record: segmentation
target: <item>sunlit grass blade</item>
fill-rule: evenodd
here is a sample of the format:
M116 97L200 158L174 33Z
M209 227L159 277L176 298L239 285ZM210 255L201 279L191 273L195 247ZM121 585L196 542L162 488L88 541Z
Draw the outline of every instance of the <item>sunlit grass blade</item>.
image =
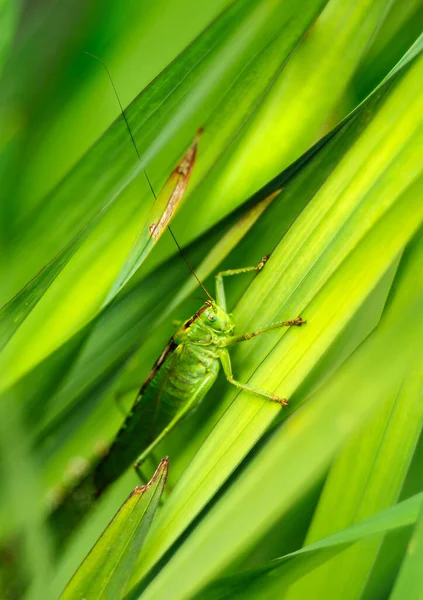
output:
M351 0L333 0L328 3L299 44L278 76L267 96L252 118L232 145L221 157L217 166L200 184L189 199L186 210L195 206L197 213L201 214L201 228L209 223L213 214L209 207L216 213L226 206L236 206L242 199L261 187L270 179L300 156L354 106L348 108L344 106L334 115L343 92L357 68L367 45L385 17L387 5L385 0L379 0L368 3L358 3ZM182 213L177 221L178 228L190 239ZM316 56L325 58L316 62ZM341 55L343 60L336 61ZM198 209L200 197L202 201Z
M406 375L398 390L388 395L388 402L369 424L360 431L337 458L322 498L317 508L317 514L306 543L310 543L331 532L356 522L396 501L416 446L418 436L421 430L422 380L416 361L411 360L410 367L415 369ZM303 579L288 592L287 598L291 599L304 597L319 598L323 590L328 591L335 596L339 594L346 598L357 598L363 591L383 540L382 535L356 546Z
M401 600L405 598L412 600L417 600L422 598L423 590L423 585L421 575L421 567L423 556L423 509L421 509L420 514L406 552L403 563L392 593L389 598L392 600Z
M308 321L307 328L266 337L239 348L235 356L238 377L260 387L264 386L295 402L295 392L345 327L365 299L415 232L423 218L423 208L418 201L423 183L422 166L417 151L421 134L421 114L418 94L423 66L421 57L402 76L380 106L376 101L374 117L343 157L331 155L331 145L321 151L325 160L339 163L274 252L266 268L254 281L236 309L236 320L242 330L252 330L261 324L301 314ZM225 402L232 403L187 470L168 502L166 512L151 538L144 567L151 566L184 530L230 475L277 415L279 409L271 403L262 403L245 395L228 391ZM314 174L313 161L285 189L284 194L301 193L301 184L309 186ZM417 93L415 104L408 102ZM360 132L360 119L354 123ZM370 105L363 114L369 117ZM384 253L378 252L382 244Z
M230 491L219 499L144 591L142 584L133 590L133 596L144 600L171 595L174 600L187 597L197 592L254 543L318 478L341 445L381 406L392 389L396 387L423 332L423 314L417 308L422 300L423 290L417 287L410 295L407 310L398 317L393 318L388 314L381 325L328 382L277 430L230 487ZM413 278L415 265L421 261L421 253L415 252L413 260L400 276L404 286ZM141 567L146 568L151 560L146 546ZM412 315L416 315L413 329L405 327ZM164 533L158 521L155 535ZM399 345L404 351L399 357L396 350Z
M222 600L229 597L234 598L251 598L257 599L274 598L281 594L291 584L334 556L342 552L349 546L367 538L387 533L393 530L413 525L417 520L422 507L423 494L419 494L373 516L296 551L276 559L260 567L222 578L212 583L200 592L197 598L207 600Z
M396 502L402 487L421 432L423 421L423 408L422 404L423 380L419 359L411 359L403 378L387 397L385 403L366 426L358 432L337 457L331 469L306 541L309 544L323 537L368 517ZM382 537L358 545L303 579L289 590L285 597L290 599L306 597L315 598L328 591L335 596L341 595L346 598L358 598L363 591L381 545ZM409 278L407 286L403 285L399 289L394 285L387 310L393 312L391 319L406 309L413 287L423 289L423 280L418 270L414 269L414 278ZM408 270L408 261L417 254L423 257L423 240L421 233L406 252L400 264L397 282L402 269ZM419 356L422 350L416 345L415 352Z
M130 495L79 568L60 597L66 600L86 598L87 600L104 599L116 600L122 596L131 573L155 514L166 481L168 466L168 459L164 458L160 463L152 479L147 485L138 487Z

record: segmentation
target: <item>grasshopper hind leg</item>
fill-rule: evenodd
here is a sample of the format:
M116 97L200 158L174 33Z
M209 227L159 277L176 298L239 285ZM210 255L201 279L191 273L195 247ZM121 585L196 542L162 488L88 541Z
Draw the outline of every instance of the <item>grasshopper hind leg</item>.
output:
M220 353L220 358L224 372L228 382L240 389L244 390L252 394L257 396L266 398L271 401L278 403L282 406L288 406L288 402L287 399L278 396L270 392L265 391L247 384L240 383L234 379L232 371L232 367L229 354L226 349L222 349Z

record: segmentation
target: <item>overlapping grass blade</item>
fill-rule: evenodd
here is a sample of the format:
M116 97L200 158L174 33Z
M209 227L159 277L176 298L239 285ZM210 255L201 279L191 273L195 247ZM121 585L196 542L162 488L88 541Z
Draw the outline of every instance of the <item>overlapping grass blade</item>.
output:
M420 435L423 423L423 377L420 365L420 358L412 359L399 387L388 395L385 404L369 423L352 439L338 456L332 467L307 539L307 544L361 520L395 503L399 495ZM305 578L289 591L286 598L319 597L324 591L345 598L358 598L366 584L381 544L382 537L359 545ZM398 314L406 308L412 287L423 288L423 282L418 269L414 267L414 280L410 279L408 288L394 289L394 308ZM400 269L407 268L406 263L417 251L423 260L423 238L421 234L403 258ZM421 351L417 344L415 351L419 358Z
M416 153L421 133L418 89L423 65L420 57L399 77L391 90L385 87L386 99L381 105L369 103L361 113L367 117L374 111L374 117L362 132L360 119L353 124L361 134L343 156L332 156L330 143L322 152L324 161L339 163L333 173L321 186L311 202L276 249L265 270L256 278L235 311L238 326L246 331L280 318L288 318L300 313L309 321L306 328L257 339L236 353L237 377L291 398L295 407L295 391L317 364L418 227L423 215L417 199L422 185L421 161ZM144 568L150 567L184 530L229 476L277 415L279 408L269 403L262 403L243 394L228 392L226 402L231 405L190 466L169 500L166 513L157 523L149 544ZM304 193L300 183L310 186L314 163L321 167L318 160L311 162L285 190L285 194ZM383 245L383 254L376 250ZM414 96L415 105L408 100Z
M409 296L408 310L399 316L393 311L385 317L383 323L327 383L277 430L240 475L228 493L219 499L144 591L141 586L131 592L130 597L150 598L165 597L171 593L174 599L190 597L216 576L268 529L295 502L323 471L335 453L352 433L374 414L375 410L384 403L387 395L398 385L422 333L423 319L421 311L415 312L422 299L423 290L416 287ZM414 267L421 259L421 254L417 251L407 269L402 271L398 285L406 285L414 278ZM412 314L416 315L413 330L405 327ZM399 358L396 350L399 344L405 349ZM142 565L147 559L150 564L151 555L144 554ZM156 532L163 533L159 522Z
M44 274L43 289L35 293L31 286L32 300L25 308L28 299L25 291L14 300L13 310L9 307L5 314L8 321L5 338L9 338L32 308L31 313L12 339L2 360L10 363L5 386L9 385L63 343L97 314L124 262L134 239L143 227L147 229L151 224L144 221L154 200L144 178L135 177L160 153L160 167L149 172L156 189L158 180L163 181L193 137L194 132L215 110L219 125L219 138L214 145L204 141L203 151L196 169L196 177L201 177L205 166L213 162L222 148L248 117L265 92L274 74L324 4L324 0L309 0L293 28L290 20L297 10L294 1L281 5L273 0L249 0L231 8L146 89L126 112L141 156L138 162L122 118L117 120L77 166L45 202L41 210L21 228L20 238L15 241L9 268L23 284L57 252L79 240L78 235L101 211L105 212L95 230L63 272L51 267ZM232 106L237 101L237 110L222 124L220 118L226 103ZM267 67L258 78L251 77L248 69L259 72L264 63ZM273 43L275 36L279 36L277 45L272 47L269 55L268 46ZM87 293L87 281L96 281L96 286L90 286ZM65 302L71 295L73 299L71 308ZM54 285L46 292L48 284L55 278ZM192 220L194 230L200 215ZM111 166L104 172L105 162Z
M423 555L423 512L421 509L419 517L412 536L398 577L395 584L393 591L390 597L393 600L398 600L405 598L412 600L422 598L422 588L421 572L420 568Z
M423 494L418 494L371 517L289 554L276 559L260 567L223 578L212 583L198 595L198 599L211 600L222 600L227 597L236 598L253 598L258 599L273 598L282 594L292 582L300 579L333 556L342 552L349 546L369 537L384 534L396 529L413 525L417 520L422 506Z
M115 600L121 598L156 511L166 481L168 466L167 458L161 461L152 479L147 485L138 487L134 490L122 506L77 571L60 597L66 600L85 598L88 600L105 599Z
M300 42L262 104L233 145L221 157L217 166L200 184L189 199L186 210L194 206L201 215L201 228L210 222L213 212L219 214L224 207L236 205L300 156L341 118L345 116L346 106L339 109L338 104L369 43L385 16L387 5L384 0L373 2L359 3L348 0L333 0L328 3L307 34ZM178 229L191 238L184 224L184 213L176 222ZM341 63L335 60L342 55ZM198 210L199 198L203 201ZM320 60L316 62L315 56L321 56Z

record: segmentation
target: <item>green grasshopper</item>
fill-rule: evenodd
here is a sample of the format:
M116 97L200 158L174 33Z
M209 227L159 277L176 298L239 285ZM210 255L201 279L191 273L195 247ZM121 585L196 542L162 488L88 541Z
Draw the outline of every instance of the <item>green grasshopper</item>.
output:
M286 321L279 321L253 332L235 335L235 324L227 309L223 278L261 270L270 256L265 257L255 266L223 271L216 275L216 299L212 298L191 267L172 232L168 227L184 259L208 298L198 311L184 323L172 337L156 362L139 392L131 410L106 453L93 464L74 487L63 494L50 516L56 540L62 542L86 514L96 500L132 463L138 471L141 465L154 449L188 412L199 404L216 380L221 366L229 383L242 390L278 403L282 406L287 406L287 400L274 394L234 380L228 347L249 340L265 332L287 326L301 326L304 322L301 317ZM180 175L189 176L196 154L190 151L191 163L187 164L186 155L170 177L177 177L177 186L181 186ZM122 108L125 123L129 126ZM131 140L135 143L130 130ZM145 172L154 195L154 191Z
M116 457L125 449L128 430L139 441L140 428L145 429L147 406L151 408L148 414L152 416L144 443L146 447L138 457L131 457L131 461L135 459L134 465L137 470L147 457L177 423L183 417L195 406L199 404L216 380L221 365L228 382L240 389L278 403L283 406L288 406L287 400L269 392L241 383L234 379L228 347L241 342L249 340L267 331L286 326L301 326L304 322L300 316L292 320L276 322L255 332L235 335L235 324L231 316L227 311L223 277L231 276L261 270L269 257L266 256L255 266L223 271L216 275L216 301L212 298L200 283L209 298L204 304L172 337L152 369L140 391L132 410L127 417L110 450ZM105 457L103 468L107 473L109 460ZM109 479L109 472L105 479Z
M133 463L137 470L154 449L187 413L200 403L216 380L221 365L228 382L236 387L284 406L288 405L287 400L274 394L234 380L228 348L269 331L286 326L300 326L306 322L300 317L285 321L279 321L253 332L235 335L235 323L227 311L223 277L232 276L261 270L269 257L265 256L256 266L223 271L216 275L216 301L210 296L204 286L199 282L209 298L193 316L183 323L179 330L173 335L158 359L140 390L133 406L107 452L83 477L74 489L62 499L52 515L55 532L62 540L65 533L77 525L95 499Z

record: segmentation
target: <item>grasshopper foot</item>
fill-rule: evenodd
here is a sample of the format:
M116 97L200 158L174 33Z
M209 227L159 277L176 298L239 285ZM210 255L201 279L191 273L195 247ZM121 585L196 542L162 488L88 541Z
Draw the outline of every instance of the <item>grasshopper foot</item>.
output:
M307 321L303 320L301 316L299 316L294 319L288 321L287 324L291 326L300 326L307 323Z
M283 407L285 407L289 406L289 403L287 399L285 398L281 398L277 396L274 396L270 399L273 401L279 404Z
M270 254L268 254L264 256L258 264L256 268L258 272L259 271L262 270L266 263L270 257Z

